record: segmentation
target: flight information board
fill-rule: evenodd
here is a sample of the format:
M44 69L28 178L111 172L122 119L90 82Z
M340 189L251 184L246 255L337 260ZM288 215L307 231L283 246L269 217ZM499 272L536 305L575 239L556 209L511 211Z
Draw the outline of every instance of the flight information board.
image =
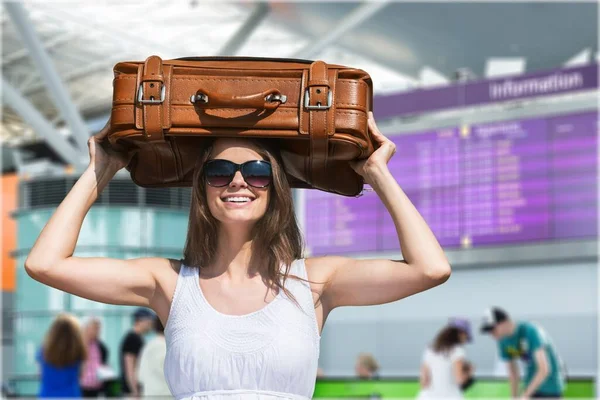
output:
M472 125L390 136L397 146L397 152L389 164L390 171L429 225L443 247L452 248L597 237L597 183L598 113L590 112L577 114ZM376 194L372 191L359 198L344 197L313 190L306 190L306 234L307 246L311 254L332 254L397 250L399 245L393 221Z

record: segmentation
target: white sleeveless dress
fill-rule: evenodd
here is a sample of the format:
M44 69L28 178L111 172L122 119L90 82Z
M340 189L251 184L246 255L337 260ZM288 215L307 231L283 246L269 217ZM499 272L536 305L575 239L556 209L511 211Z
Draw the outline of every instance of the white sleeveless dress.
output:
M259 400L302 399L312 398L318 364L320 336L309 283L288 277L285 287L293 294L300 308L282 291L268 304L258 311L240 316L221 314L208 303L201 290L199 280L199 269L182 265L180 270L165 332L167 351L164 364L165 376L172 395L177 399L212 400L255 399ZM304 259L298 259L291 264L290 274L307 280Z

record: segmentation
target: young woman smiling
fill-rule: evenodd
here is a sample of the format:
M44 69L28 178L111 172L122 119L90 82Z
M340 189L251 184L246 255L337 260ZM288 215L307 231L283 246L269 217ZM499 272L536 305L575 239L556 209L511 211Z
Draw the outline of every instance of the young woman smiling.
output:
M73 253L84 217L102 190L118 170L126 166L129 160L99 145L107 134L107 128L89 141L90 165L60 205L39 236L25 263L28 273L38 281L72 294L105 303L152 307L164 324L167 346L165 373L172 394L178 399L250 398L255 399L310 398L313 392L318 363L320 334L329 313L337 307L385 304L426 290L447 281L451 270L443 251L432 232L388 170L387 163L395 152L395 145L380 133L371 114L369 120L369 132L380 146L369 158L351 165L374 189L393 218L404 257L402 261L379 259L362 260L335 256L303 258L301 235L295 218L291 191L278 153L266 143L247 139L217 139L199 156L195 172L187 238L182 260L159 258L119 259L74 257Z

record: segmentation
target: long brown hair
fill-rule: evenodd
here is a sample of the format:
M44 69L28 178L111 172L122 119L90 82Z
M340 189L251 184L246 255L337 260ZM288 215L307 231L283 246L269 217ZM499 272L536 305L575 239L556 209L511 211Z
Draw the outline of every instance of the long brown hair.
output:
M272 288L277 288L293 298L284 287L292 261L302 257L303 242L294 211L291 189L282 166L283 165L279 152L268 143L258 140L246 139L257 146L257 152L272 165L272 182L269 186L269 199L267 209L263 217L257 221L252 230L252 253L250 264L254 266L260 266L263 276ZM210 212L207 200L205 181L203 175L204 164L209 158L213 149L214 141L205 147L197 160L193 177L192 197L189 221L183 261L187 266L200 267L210 265L214 260L217 251L219 222ZM285 266L285 270L281 271L281 266Z
M44 339L43 348L43 355L44 361L56 367L64 367L86 360L87 353L81 329L75 317L69 314L61 314L56 317Z
M454 347L462 343L460 336L463 331L459 328L448 326L441 330L436 337L433 346L433 350L437 353L450 351Z

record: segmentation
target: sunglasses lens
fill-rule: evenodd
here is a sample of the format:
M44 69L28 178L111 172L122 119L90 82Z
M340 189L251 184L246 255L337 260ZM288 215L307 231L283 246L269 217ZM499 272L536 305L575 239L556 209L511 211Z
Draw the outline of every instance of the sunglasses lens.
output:
M220 187L227 186L231 181L235 173L235 168L233 164L227 161L223 160L215 160L208 162L205 166L205 176L208 184L215 187Z
M272 171L271 166L268 162L260 161L251 162L244 165L242 173L245 181L251 186L260 188L268 186L271 181Z

